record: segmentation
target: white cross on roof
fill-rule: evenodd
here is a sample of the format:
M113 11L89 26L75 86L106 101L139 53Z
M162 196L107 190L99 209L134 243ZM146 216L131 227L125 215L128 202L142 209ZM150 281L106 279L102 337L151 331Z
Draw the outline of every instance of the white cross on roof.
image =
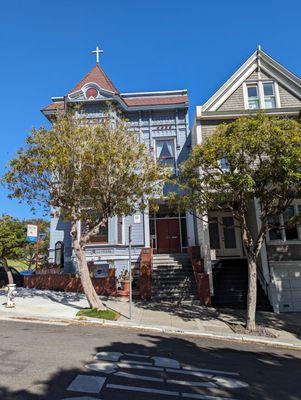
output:
M91 52L96 54L96 63L99 63L99 55L104 52L102 51L104 50L100 49L97 45L96 48L94 51Z

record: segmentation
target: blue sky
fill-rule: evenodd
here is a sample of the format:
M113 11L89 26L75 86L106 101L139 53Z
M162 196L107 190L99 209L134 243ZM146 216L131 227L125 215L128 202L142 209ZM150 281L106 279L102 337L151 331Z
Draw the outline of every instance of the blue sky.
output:
M295 73L301 76L300 32L301 2L297 0L277 1L267 0L247 2L231 0L216 0L209 2L198 0L115 0L111 1L97 0L53 0L49 2L37 0L11 0L1 2L0 13L0 83L1 87L0 108L1 117L0 176L4 171L4 166L24 142L25 137L33 126L48 125L39 110L50 102L51 96L64 95L96 62L91 52L98 43L105 51L100 64L120 91L145 91L187 88L190 96L191 116L195 106L204 103L215 91L255 49L258 44L273 57ZM0 214L4 212L20 218L31 216L29 208L7 198L7 192L0 188Z

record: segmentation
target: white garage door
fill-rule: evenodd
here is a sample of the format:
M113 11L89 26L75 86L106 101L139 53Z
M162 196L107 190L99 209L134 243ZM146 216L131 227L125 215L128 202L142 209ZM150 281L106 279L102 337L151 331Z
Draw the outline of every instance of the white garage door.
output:
M301 311L301 263L292 261L286 262L271 262L271 269L272 275L275 285L277 289L277 296L279 304L279 308L280 312L292 312Z

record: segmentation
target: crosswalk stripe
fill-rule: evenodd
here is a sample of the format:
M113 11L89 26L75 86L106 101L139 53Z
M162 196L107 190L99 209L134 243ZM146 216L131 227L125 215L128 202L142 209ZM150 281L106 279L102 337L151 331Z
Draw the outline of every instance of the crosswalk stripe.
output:
M122 377L130 379L144 380L149 381L159 382L164 383L164 379L162 378L158 378L149 376L133 374L128 373L124 372L118 372L113 375L117 376Z
M228 397L224 397L207 395L198 394L188 393L182 393L182 397L187 398L203 400L239 400L237 399Z
M153 366L153 363L149 362L142 361L130 360L123 360L127 363L130 364L145 365L149 366Z
M172 380L166 380L166 383L171 384L181 385L185 385L191 387L206 387L208 388L217 387L217 385L211 382L206 382L188 381L183 381L171 379Z
M106 378L105 377L86 375L77 375L76 377L67 388L68 391L72 391L86 393L99 393L103 386L106 380Z
M179 392L173 391L162 390L150 388L146 388L135 386L120 385L114 384L107 384L106 387L107 388L123 390L139 392L162 394L162 395L179 396L180 394Z
M210 369L197 369L190 367L184 367L181 369L189 371L202 372L208 372L216 375L217 374L230 375L234 376L238 376L241 375L237 372L233 372L225 371Z
M144 358L148 359L151 357L144 355L132 353L124 353L124 355L133 357Z
M154 371L164 371L164 369L160 367L155 367L147 366L136 364L130 364L126 362L121 362L116 365L120 368L125 368L138 369Z

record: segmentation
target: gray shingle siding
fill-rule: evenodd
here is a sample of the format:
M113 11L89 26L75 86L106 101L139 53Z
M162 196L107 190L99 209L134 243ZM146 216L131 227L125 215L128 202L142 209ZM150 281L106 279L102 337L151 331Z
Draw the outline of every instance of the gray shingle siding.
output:
M301 106L301 102L296 96L292 94L280 84L278 84L281 107L296 107Z
M245 108L244 106L243 87L242 85L232 93L229 97L217 110L222 111L241 110Z

